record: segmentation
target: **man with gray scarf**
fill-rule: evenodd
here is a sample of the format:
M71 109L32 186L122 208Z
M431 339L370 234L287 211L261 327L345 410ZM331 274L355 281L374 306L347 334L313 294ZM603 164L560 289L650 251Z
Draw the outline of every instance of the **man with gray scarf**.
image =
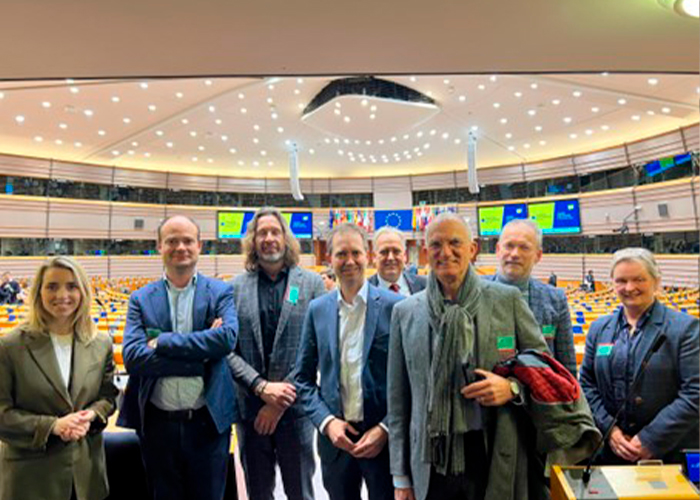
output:
M526 448L518 431L516 407L525 403L527 398L517 380L503 378L489 371L500 361L524 349L546 350L546 345L533 316L517 289L479 279L470 263L477 252L468 225L459 215L444 212L427 227L426 242L431 270L426 290L397 304L393 311L388 364L388 419L391 465L396 500L455 499L516 499L528 497Z

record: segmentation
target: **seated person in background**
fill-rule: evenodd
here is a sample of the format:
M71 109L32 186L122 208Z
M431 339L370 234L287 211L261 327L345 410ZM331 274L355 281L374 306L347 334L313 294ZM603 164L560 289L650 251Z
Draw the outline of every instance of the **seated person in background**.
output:
M21 286L17 281L13 279L11 274L9 271L2 274L2 282L0 285L0 304L15 304L20 302L20 294L24 299L24 294L22 294Z
M426 285L426 277L408 273L404 269L407 258L404 237L400 231L390 226L385 226L374 234L374 251L376 258L377 273L368 279L371 284L400 294L404 296L409 296L423 290Z
M554 272L555 271L551 271L548 281L548 284L551 286L556 288L557 286L558 277L557 276Z
M67 257L56 257L43 263L38 270L30 296L30 308L27 320L0 339L0 440L2 444L0 456L0 499L100 500L107 497L108 489L102 433L108 418L115 410L118 390L113 383L114 365L111 339L106 333L98 333L90 314L91 288L85 273L78 263Z
M623 306L614 313L598 319L591 326L587 335L584 359L581 368L580 381L600 431L604 434L613 423L614 416L626 398L643 359L660 335L664 335L667 339L658 352L652 355L637 391L621 414L600 457L600 464L629 463L651 458L680 463L682 448L698 448L699 400L699 345L698 320L688 315L671 310L654 298L662 277L652 253L642 248L626 248L614 253L611 271L612 284Z
M486 277L486 279L518 288L523 298L536 318L542 334L555 358L569 370L576 377L576 357L570 313L565 293L541 282L531 276L534 267L542 258L542 232L537 223L528 219L514 219L504 226L496 247L496 253L499 263L499 270L495 276Z
M584 277L582 287L585 291L592 292L596 291L595 290L595 281L592 270L589 270L587 274Z
M336 288L336 277L334 273L331 269L326 269L320 273L323 283L326 292L330 292Z

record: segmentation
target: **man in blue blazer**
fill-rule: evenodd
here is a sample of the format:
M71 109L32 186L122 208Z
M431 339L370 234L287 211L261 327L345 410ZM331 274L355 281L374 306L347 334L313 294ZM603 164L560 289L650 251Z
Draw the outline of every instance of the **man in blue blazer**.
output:
M404 296L408 296L418 293L426 287L426 277L412 274L404 270L407 258L404 236L398 229L390 226L385 226L374 234L374 252L376 260L377 273L369 278L369 282L375 286L393 291Z
M369 284L364 277L367 258L367 239L363 230L352 224L341 224L332 231L328 240L331 264L339 280L340 288L312 301L304 321L300 351L296 361L295 378L298 398L307 415L319 431L318 445L324 486L332 500L359 500L363 478L372 500L393 500L393 486L389 470L388 431L386 425L387 403L387 363L390 323L393 306L402 299L401 295L382 290ZM316 382L320 371L320 387Z
M123 350L124 359L129 378L118 424L135 429L140 437L143 458L155 500L221 500L224 494L230 443L230 428L236 417L234 386L226 356L234 349L238 327L231 286L197 273L196 266L202 244L198 225L188 217L174 215L164 220L158 228L158 249L163 259L165 270L163 279L151 283L132 294L129 304Z
M576 377L577 370L576 357L570 313L567 300L563 290L555 288L531 277L532 270L542 257L542 231L536 222L526 219L514 219L504 226L496 247L496 254L499 261L499 272L495 275L484 278L518 288L536 319L549 348L555 358Z

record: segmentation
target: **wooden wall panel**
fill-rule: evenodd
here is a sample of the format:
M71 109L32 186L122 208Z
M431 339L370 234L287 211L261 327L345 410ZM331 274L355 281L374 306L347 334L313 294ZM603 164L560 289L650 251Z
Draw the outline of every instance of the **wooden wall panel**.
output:
M50 199L48 206L49 217L48 222L48 238L106 239L110 237L109 227L110 225L109 202L77 200Z
M632 163L647 162L655 160L660 158L674 155L685 152L682 137L680 131L676 131L659 136L634 143L627 144L629 156Z
M373 178L332 178L329 179L330 191L332 193L371 193L373 189Z
M55 179L64 179L79 182L96 183L100 184L111 185L113 180L113 168L93 165L55 161L52 166L51 177Z
M552 160L536 163L525 164L525 178L529 181L569 176L575 175L574 163L572 158L560 158Z
M628 161L624 147L621 146L604 150L576 156L572 158L577 174L581 175L624 167L628 165Z
M506 166L481 169L477 170L479 185L484 185L510 183L523 182L525 178L523 166L519 164Z
M46 237L47 218L47 210L48 202L46 198L34 197L28 197L12 195L0 195L0 237L42 238Z
M19 176L26 176L40 178L49 178L51 169L51 160L7 155L0 155L0 175Z
M411 180L412 182L413 191L431 190L438 189L453 189L457 187L457 177L455 172L447 172L441 173L412 176Z
M623 219L632 212L634 205L632 193L632 188L622 188L601 193L590 193L579 196L580 202L582 233L587 234L612 234L614 229L619 229L623 223ZM634 232L634 218L632 216L628 221L629 230Z
M155 240L157 227L165 216L166 212L166 206L140 204L120 203L114 202L112 206L111 237L115 239L130 239ZM135 229L135 219L143 219L144 223L143 229Z
M636 204L642 208L638 214L640 225L640 232L687 231L698 231L699 227L692 204L691 179L680 179L676 181L667 182L662 185L653 185L642 186L636 189L635 194ZM659 216L659 204L665 204L668 209L668 217Z
M181 215L187 216L193 219L199 224L201 232L201 236L203 240L209 240L216 239L217 233L217 207L199 207L184 205L167 205L166 216Z
M134 186L164 189L167 187L167 180L168 174L160 172L120 168L115 168L114 175L114 184L118 186Z
M238 193L242 192L253 193L266 193L266 179L242 178L235 178L221 177L219 180L219 192L231 192Z
M218 181L217 177L213 176L202 176L179 174L175 174L171 173L168 178L168 188L175 190L186 190L203 191L216 192Z
M696 151L700 150L700 125L692 125L694 126L687 127L681 130L685 143L687 151Z

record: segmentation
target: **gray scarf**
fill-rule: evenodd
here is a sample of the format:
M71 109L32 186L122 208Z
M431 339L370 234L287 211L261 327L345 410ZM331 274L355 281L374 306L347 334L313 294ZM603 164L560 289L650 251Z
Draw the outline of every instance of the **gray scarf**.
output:
M470 265L458 294L456 303L446 303L434 272L430 272L426 292L428 301L431 327L434 337L428 388L427 442L424 448L424 460L432 464L437 472L444 475L452 475L464 473L466 467L465 460L464 440L470 422L481 422L473 419L480 409L475 401L465 399L459 392L465 383L462 366L468 362L475 368L475 359L473 355L475 332L475 317L481 292L480 280Z

